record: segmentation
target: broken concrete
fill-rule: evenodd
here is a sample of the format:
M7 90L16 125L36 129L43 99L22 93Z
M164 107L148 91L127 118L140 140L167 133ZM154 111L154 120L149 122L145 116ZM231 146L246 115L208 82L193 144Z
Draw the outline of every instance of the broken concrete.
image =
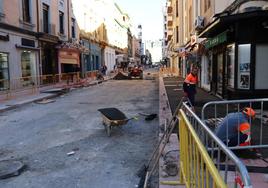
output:
M0 161L0 179L4 179L9 178L14 176L18 176L22 171L25 166L22 162L18 161L6 160L2 161Z
M119 72L112 78L115 80L129 80L129 76L124 73L120 71L121 72Z

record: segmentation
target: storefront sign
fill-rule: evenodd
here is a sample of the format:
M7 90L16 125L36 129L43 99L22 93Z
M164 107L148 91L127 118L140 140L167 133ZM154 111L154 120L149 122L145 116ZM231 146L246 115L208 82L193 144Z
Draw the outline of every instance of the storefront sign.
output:
M205 47L208 49L218 45L225 42L226 40L227 42L227 31L226 31L222 33L213 38L209 39L208 40L205 44Z
M75 52L67 51L59 51L59 62L63 64L79 64L79 53Z
M5 41L9 41L9 35L5 33L0 32L0 40Z

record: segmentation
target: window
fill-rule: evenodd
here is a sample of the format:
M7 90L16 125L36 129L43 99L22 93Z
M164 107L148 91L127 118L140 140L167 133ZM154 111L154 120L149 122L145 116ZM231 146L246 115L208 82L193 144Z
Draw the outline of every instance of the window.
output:
M26 22L30 23L31 19L30 18L30 0L22 0L22 7L23 11L22 9L23 15L23 21Z
M92 70L96 70L95 57L93 54L91 57Z
M49 6L45 4L43 4L43 32L48 33L49 33Z
M192 10L192 6L190 6L189 11L188 21L189 25L189 32L191 32L192 28L192 23L193 17L192 13L193 15Z
M238 45L238 88L241 89L249 89L250 87L250 57L251 49L250 51L251 45L249 44L240 44L242 45Z
M267 61L268 57L268 45L261 44L257 44L256 47L256 61L255 78L255 89L268 89L268 77L267 75L268 65Z
M72 33L71 32L72 38L75 38L76 34L75 33L75 28L76 22L74 18L72 18L71 29L71 31Z
M8 54L6 53L1 53L0 51L0 91L9 89L9 76L8 59Z
M59 30L60 34L64 34L64 13L63 12L59 11Z
M21 62L22 80L22 85L25 86L33 85L34 83L35 70L35 54L30 51L23 51L21 54Z
M176 2L176 16L177 18L179 14L178 11L178 0Z
M235 46L234 44L232 45L227 46L226 54L227 68L227 86L231 88L234 88L234 83L235 67Z
M60 7L64 7L64 0L60 0Z
M176 43L180 42L179 41L179 29L177 25L176 27Z
M211 4L211 0L205 0L204 4L204 8L205 12L210 8Z
M3 0L0 0L0 17L3 16Z

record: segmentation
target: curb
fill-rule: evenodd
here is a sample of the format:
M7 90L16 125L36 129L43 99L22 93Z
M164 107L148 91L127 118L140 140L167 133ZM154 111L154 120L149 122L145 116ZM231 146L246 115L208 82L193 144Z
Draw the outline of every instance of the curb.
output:
M61 94L51 94L50 96L46 96L42 97L27 101L28 102L24 102L20 104L16 104L4 107L5 108L0 109L0 113L1 113L11 110L15 109L24 105L29 104L33 102L35 102L41 100L54 98L59 96Z
M46 96L42 97L27 101L28 102L24 102L20 104L16 104L4 107L5 108L0 108L0 113L1 113L11 110L15 109L24 105L32 103L40 100L49 99L57 97L61 95L61 93L54 93L56 94L51 94L48 96ZM89 84L89 86L93 86L101 84L102 82L106 82L113 79L113 77L111 77L101 81L97 81L93 83ZM69 92L71 92L70 90Z
M168 124L170 121L172 117L172 113L164 82L163 77L159 76L159 126L159 136L161 137L163 125ZM180 180L179 179L179 172L178 172L176 176L165 176L163 177L164 174L166 174L164 166L165 161L164 161L162 157L159 160L159 188L179 188L184 187L186 186L174 185L165 185L160 182L176 181ZM177 133L172 133L169 140L163 152L163 154L165 154L171 151L178 149L179 144L178 139ZM179 170L179 166L178 169Z

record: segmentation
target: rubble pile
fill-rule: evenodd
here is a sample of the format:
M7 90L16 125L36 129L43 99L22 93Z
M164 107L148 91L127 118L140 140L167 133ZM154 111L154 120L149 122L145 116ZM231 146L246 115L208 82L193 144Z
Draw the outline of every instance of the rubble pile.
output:
M115 80L127 80L130 78L128 76L121 72L119 72L112 78Z

